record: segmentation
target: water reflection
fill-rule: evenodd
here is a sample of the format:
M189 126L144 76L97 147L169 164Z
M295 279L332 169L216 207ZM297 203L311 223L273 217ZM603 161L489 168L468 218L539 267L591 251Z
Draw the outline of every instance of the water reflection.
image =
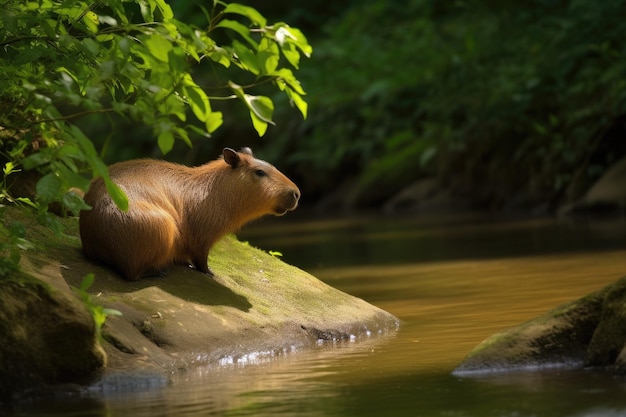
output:
M239 235L258 247L282 252L285 260L308 270L331 285L362 298L396 315L403 322L397 334L385 337L323 345L311 351L280 354L243 363L234 361L223 366L212 366L173 376L172 384L161 389L94 399L74 398L22 407L16 415L171 416L219 415L236 416L573 416L626 415L626 380L599 372L555 370L455 377L451 372L467 353L483 339L597 289L623 276L626 270L626 225L622 222L579 223L545 219L525 221L496 221L465 216L452 218L388 219L358 218L299 222L261 223Z

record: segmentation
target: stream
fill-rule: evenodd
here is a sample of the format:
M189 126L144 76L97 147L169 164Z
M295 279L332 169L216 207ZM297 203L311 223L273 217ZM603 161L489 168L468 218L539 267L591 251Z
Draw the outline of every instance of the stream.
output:
M295 216L262 220L245 228L238 237L264 249L280 252L285 261L306 270L332 286L363 299L395 315L402 322L396 334L364 340L321 344L314 349L273 356L248 357L246 361L195 369L174 376L171 385L141 392L77 396L18 406L13 416L357 416L626 416L626 378L594 370L557 369L457 376L451 372L476 345L491 335L538 316L559 305L599 289L626 274L626 221L620 220L587 221L505 218L466 215L393 218L363 215L329 219Z

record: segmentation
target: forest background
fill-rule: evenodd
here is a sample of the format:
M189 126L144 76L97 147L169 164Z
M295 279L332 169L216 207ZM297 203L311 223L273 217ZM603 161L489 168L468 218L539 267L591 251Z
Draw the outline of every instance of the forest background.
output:
M296 74L307 94L308 116L305 120L284 95L269 88L264 92L275 102L274 123L260 139L250 120L248 109L231 101L216 101L211 104L225 115L222 126L208 137L190 134L193 148L179 140L164 158L188 164L200 164L218 156L222 147L251 146L257 155L272 162L295 180L303 191L303 205L323 207L329 210L378 208L414 182L429 179L434 186L448 191L449 203L473 209L518 209L549 212L580 197L606 170L626 153L626 61L625 57L626 5L619 0L515 0L504 3L492 0L455 1L407 0L392 2L378 0L331 3L319 0L299 1L280 0L269 2L238 2L251 5L271 21L283 21L302 30L315 52L302 62ZM138 157L163 157L152 127L94 113L74 121L93 142L106 163ZM210 1L182 0L170 3L178 20L193 23ZM214 65L195 72L199 84L224 70Z
M449 190L450 203L473 209L522 210L549 213L577 199L615 162L626 153L626 4L618 0L515 0L511 1L479 0L441 2L434 0L324 2L315 0L303 2L275 1L258 6L263 13L301 28L315 49L312 58L303 64L298 75L307 93L308 117L304 122L288 105L277 105L276 124L260 142L235 116L207 144L215 155L215 147L234 142L251 145L294 177L302 189L305 203L329 201L328 208L379 207L412 182L434 177L435 186Z
M274 125L260 141L235 107L222 128L194 149L191 163L200 163L226 145L247 145L291 175L302 188L304 204L324 205L328 208L378 208L408 185L425 178L435 178L436 186L450 190L452 204L474 209L505 209L550 212L579 198L600 176L626 152L626 19L626 4L618 0L516 0L503 3L495 0L451 1L419 0L328 3L318 0L289 2L285 0L253 5L272 20L289 22L303 31L314 48L314 55L302 65L297 75L307 93L308 119L303 119L278 96ZM192 19L198 5L190 1L174 5L183 19ZM145 137L142 142L154 148L153 138Z

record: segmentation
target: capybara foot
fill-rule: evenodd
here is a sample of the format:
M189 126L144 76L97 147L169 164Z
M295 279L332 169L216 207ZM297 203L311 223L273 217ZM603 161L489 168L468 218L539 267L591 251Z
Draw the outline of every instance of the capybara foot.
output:
M145 272L139 277L135 280L139 280L141 278L161 278L167 276L168 272L166 268L159 268L157 269L150 269Z
M201 268L197 268L195 265L189 264L188 267L194 270L205 274L209 276L210 277L214 277L214 274L211 269L207 266L207 267L203 269Z

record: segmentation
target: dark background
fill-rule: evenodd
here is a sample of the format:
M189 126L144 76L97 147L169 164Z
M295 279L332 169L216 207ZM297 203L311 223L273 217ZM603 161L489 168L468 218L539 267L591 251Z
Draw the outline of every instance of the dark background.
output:
M321 207L325 210L381 208L394 195L416 181L427 179L448 192L449 200L471 209L551 212L579 198L597 178L625 154L626 66L624 41L626 37L626 4L616 0L579 0L449 1L423 0L347 2L284 1L244 2L258 9L271 22L283 21L302 30L315 50L311 58L303 60L296 76L305 88L309 111L305 121L283 96L268 90L276 106L273 125L262 139L255 133L246 110L238 102L213 102L214 108L224 111L225 123L210 139L196 137L193 149L180 142L165 158L189 164L199 164L217 157L223 147L250 146L260 158L269 160L296 181L303 192L303 205ZM133 139L114 141L104 156L107 163L139 156L161 157L149 127L132 127L120 121L112 133ZM211 2L178 0L171 3L179 20L203 24L200 6ZM111 133L110 122L94 119L84 120L81 127L98 143ZM195 68L194 76L211 84L221 69L208 65Z

